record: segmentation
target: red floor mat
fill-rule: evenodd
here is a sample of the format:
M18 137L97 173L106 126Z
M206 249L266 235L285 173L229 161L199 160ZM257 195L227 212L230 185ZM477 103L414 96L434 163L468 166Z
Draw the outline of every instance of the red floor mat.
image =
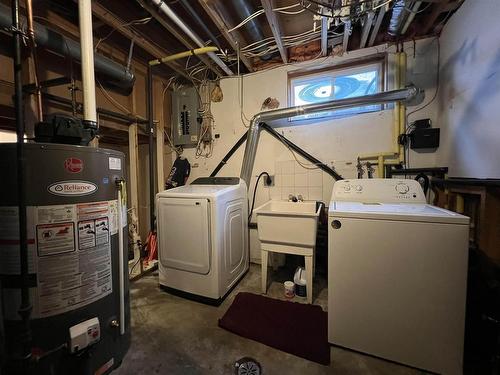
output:
M241 292L236 297L224 316L219 321L219 326L238 335L257 341L269 346L324 365L330 365L330 348L328 343L327 322L327 313L319 306L278 300L250 293Z

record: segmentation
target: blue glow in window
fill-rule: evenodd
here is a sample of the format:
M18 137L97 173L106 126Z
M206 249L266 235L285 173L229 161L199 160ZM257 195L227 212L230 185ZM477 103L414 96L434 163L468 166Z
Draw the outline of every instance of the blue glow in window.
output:
M357 73L346 74L346 70L338 72L319 76L302 77L292 80L292 90L293 100L291 106L304 105L323 102L336 99L352 98L377 93L381 91L379 65L373 65L360 69L356 69ZM330 111L293 117L292 120L296 120L329 117L339 117L380 110L382 105L371 105L360 107L343 109L334 111Z

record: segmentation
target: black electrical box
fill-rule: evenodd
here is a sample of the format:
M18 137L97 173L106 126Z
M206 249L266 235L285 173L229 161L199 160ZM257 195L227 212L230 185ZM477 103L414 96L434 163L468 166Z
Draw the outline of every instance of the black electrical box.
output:
M440 129L438 128L418 128L413 130L410 134L410 149L434 149L439 147Z

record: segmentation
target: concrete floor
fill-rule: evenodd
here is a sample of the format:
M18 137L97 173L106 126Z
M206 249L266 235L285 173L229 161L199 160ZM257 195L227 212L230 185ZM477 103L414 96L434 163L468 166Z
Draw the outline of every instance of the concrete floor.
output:
M235 361L243 357L252 357L260 363L264 374L309 374L364 375L371 374L412 375L425 373L369 356L331 346L331 366L323 366L236 335L218 327L218 319L222 317L232 302L236 294L241 291L260 293L260 265L251 265L250 270L236 288L219 307L213 307L171 295L159 289L157 273L147 276L131 284L132 322L132 345L121 366L114 374L119 375L156 374L234 374L233 365ZM282 282L286 276L278 272L268 275L272 281L268 293L270 297L284 299ZM324 280L317 276L314 289L320 293L314 295L314 303L319 304L326 310L327 294ZM305 302L303 298L295 297L294 301Z

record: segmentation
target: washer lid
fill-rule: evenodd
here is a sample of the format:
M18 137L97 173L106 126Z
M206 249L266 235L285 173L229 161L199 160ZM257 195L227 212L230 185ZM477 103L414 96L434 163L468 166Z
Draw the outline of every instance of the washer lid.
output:
M469 224L469 218L451 211L427 204L370 203L354 202L331 202L329 209L329 217L345 217L369 219L391 220L412 221L443 223Z
M176 197L176 198L183 197L188 198L211 197L216 197L227 192L237 190L239 187L239 185L187 185L167 190L157 193L157 198Z

